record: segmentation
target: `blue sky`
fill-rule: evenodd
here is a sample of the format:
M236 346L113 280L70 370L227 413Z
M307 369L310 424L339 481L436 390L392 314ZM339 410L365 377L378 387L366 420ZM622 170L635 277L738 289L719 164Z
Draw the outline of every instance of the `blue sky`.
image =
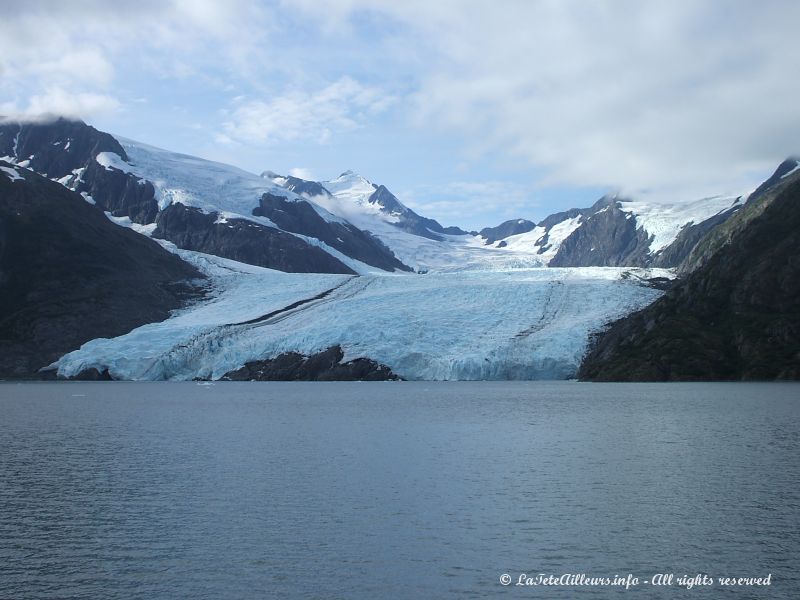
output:
M476 1L290 0L275 2L184 0L115 3L98 0L33 0L4 7L0 30L0 114L32 118L45 111L80 117L101 129L169 149L230 163L258 173L265 169L325 180L351 168L388 187L411 207L448 225L477 228L520 216L536 220L558 210L587 205L609 190L656 201L692 199L722 193L741 193L759 184L784 157L800 152L800 81L798 77L800 4L791 1L625 0Z

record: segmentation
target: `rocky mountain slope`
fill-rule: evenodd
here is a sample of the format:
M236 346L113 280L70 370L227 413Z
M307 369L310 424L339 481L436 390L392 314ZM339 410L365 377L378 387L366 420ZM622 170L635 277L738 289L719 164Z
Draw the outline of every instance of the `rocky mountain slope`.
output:
M0 155L9 162L28 168L79 192L100 209L135 226L139 232L173 242L181 248L206 252L252 264L289 272L366 273L378 271L442 271L553 266L611 266L674 267L681 263L704 233L733 214L739 205L736 198L707 198L696 202L654 205L613 197L602 198L591 207L553 214L536 225L521 218L473 235L454 227L446 227L409 209L389 190L349 170L331 181L313 182L265 171L261 177L234 167L171 152L101 132L81 122L59 119L32 123L0 122Z
M593 380L729 380L800 379L800 258L800 173L796 159L782 164L770 180L752 195L743 209L726 222L711 230L681 266L686 275L660 299L645 309L613 323L595 342L582 364L579 377Z
M529 232L536 227L536 223L525 219L508 220L495 227L487 227L480 230L479 235L484 238L486 244L493 244L500 240L511 236Z
M406 269L379 240L341 224L340 220L317 217L313 225L320 238L282 229L267 218L255 214L263 194L278 196L286 201L284 209L296 216L295 222L308 221L308 203L297 195L260 177L229 166L169 152L106 134L78 121L58 119L50 121L21 123L10 121L0 122L0 155L7 161L46 176L83 195L93 204L113 217L129 219L131 223L143 226L136 230L173 242L180 247L208 252L249 263L292 272L332 272L353 274L364 265L387 270Z
M172 311L198 295L201 291L196 281L203 276L194 268L146 237L114 224L78 194L29 170L0 161L0 378L23 378L38 377L37 371L88 340L121 335L143 324L166 319Z
M487 244L510 250L528 249L534 251L544 265L556 267L602 266L656 267L667 268L677 267L693 249L695 245L704 234L733 215L741 205L741 197L714 197L691 202L648 204L614 196L602 198L589 208L573 209L548 216L534 227L521 226L525 231L511 232L503 237L503 229L516 221L506 222L497 228L484 229L480 232Z
M401 230L416 235L439 241L443 240L443 235L466 235L464 231L456 227L444 227L435 220L421 216L406 206L383 185L375 184L351 170L343 173L333 180L320 183L328 193L321 199L321 203L329 202L336 212L352 212L355 207L359 207L362 211L379 217ZM333 198L341 201L337 206Z

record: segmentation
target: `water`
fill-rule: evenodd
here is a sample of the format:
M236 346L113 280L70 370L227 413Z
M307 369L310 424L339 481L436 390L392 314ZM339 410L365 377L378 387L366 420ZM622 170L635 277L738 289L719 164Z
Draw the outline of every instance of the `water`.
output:
M5 384L0 386L0 598L239 599L243 598L408 599L447 598L798 598L800 583L800 386L789 384L582 384L542 383L128 384ZM648 582L654 574L772 577L770 587L700 588L641 584L629 590L605 587L526 587L513 585L521 574L634 575ZM514 578L510 587L499 584L502 573Z

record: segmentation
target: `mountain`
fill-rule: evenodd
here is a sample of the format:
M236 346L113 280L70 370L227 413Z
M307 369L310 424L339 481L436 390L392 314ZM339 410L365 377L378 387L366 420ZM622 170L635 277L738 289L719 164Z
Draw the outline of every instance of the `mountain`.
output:
M51 121L18 123L13 121L0 121L0 158L59 182L73 190L93 197L99 206L117 216L128 216L134 223L147 224L154 220L159 209L152 184L122 171L104 168L95 158L106 153L120 157L121 162L130 160L125 151L115 138L82 122L59 118Z
M467 235L464 231L456 227L444 227L434 220L420 216L399 201L385 186L373 184L360 175L352 171L346 171L334 180L323 182L322 185L338 199L348 201L363 208L368 207L374 208L381 217L403 231L431 239L443 241L442 235ZM367 214L376 214L368 209Z
M199 280L205 278L199 271L146 237L113 223L79 194L24 168L0 160L0 378L30 378L39 376L37 371L91 339L119 336L143 324L168 318L171 312L202 293ZM56 158L49 165L56 176L75 163Z
M50 121L26 123L0 122L0 154L11 163L33 170L91 199L97 207L117 218L126 218L143 233L175 243L180 248L198 250L248 263L291 272L326 272L351 274L371 268L408 270L380 241L334 218L300 196L265 179L230 166L170 152L100 132L82 122L56 118ZM280 198L281 208L295 226L284 229L262 215L265 194L274 202ZM305 235L308 228L295 225L308 223L313 218L313 234Z
M101 132L81 122L58 119L33 123L0 122L0 151L6 160L53 179L93 201L98 208L147 235L172 242L180 248L214 254L250 264L289 272L362 273L372 272L485 270L549 266L612 266L677 267L710 228L724 221L739 208L737 198L710 198L691 203L651 204L612 197L603 198L590 207L553 214L536 225L522 219L484 230L480 237L416 214L387 189L349 170L332 181L314 182L266 171L260 176L227 165L171 152Z
M536 224L524 219L507 221L498 226L481 230L478 235L469 234L457 228L444 228L437 222L420 216L403 205L385 186L377 185L353 171L348 171L331 181L314 182L268 173L268 178L290 190L298 192L330 213L348 221L379 238L403 263L419 271L438 271L546 266L562 267L601 266L672 268L678 266L706 232L732 215L740 205L741 198L717 197L690 202L650 204L612 196L603 197L590 207L556 213Z
M737 214L708 232L682 266L685 275L662 298L643 310L615 322L597 338L581 365L580 378L595 380L729 380L800 379L800 264L796 255L800 244L800 163L794 158L782 164L773 176L752 195Z
M800 159L790 158L780 164L772 176L759 186L748 198L741 211L737 214L736 218L721 222L696 243L677 266L678 273L685 274L693 271L701 266L720 249L731 242L734 236L748 226L751 221L758 216L768 207L775 196L774 192L800 169Z
M515 235L526 233L534 229L537 225L533 222L525 219L515 219L506 221L497 226L484 228L480 230L479 235L486 240L486 244L492 244L499 240Z
M499 251L485 246L482 238L465 232L457 227L444 227L434 220L422 217L404 205L384 186L375 184L353 171L347 171L331 181L312 182L267 172L262 175L289 190L298 191L319 210L349 223L379 239L401 262L419 272L475 270L544 266L533 252L526 249L518 251Z
M415 235L438 241L444 241L444 235L466 235L468 233L456 227L444 227L435 220L423 217L406 206L383 185L374 184L354 171L346 171L334 180L321 182L309 181L290 176L281 176L266 170L262 175L287 189L303 196L326 208L329 212L345 219L375 219L387 223L400 230ZM370 221L362 222L368 225Z
M741 197L714 197L691 202L669 203L647 203L607 195L588 208L568 210L551 215L532 228L522 224L526 231L504 235L486 229L481 232L487 243L513 251L526 250L535 252L544 265L555 267L605 266L673 268L678 266L691 251L704 234L733 215L741 205Z

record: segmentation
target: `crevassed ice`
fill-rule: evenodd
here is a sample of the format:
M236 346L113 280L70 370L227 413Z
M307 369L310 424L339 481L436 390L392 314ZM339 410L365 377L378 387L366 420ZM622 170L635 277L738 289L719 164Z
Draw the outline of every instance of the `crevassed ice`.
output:
M638 270L607 268L535 269L500 272L466 272L419 275L374 275L360 276L288 274L180 250L181 255L208 271L217 291L213 300L182 311L166 321L146 325L118 338L93 340L57 361L60 374L70 376L88 368L108 369L114 377L138 380L217 378L249 361L273 357L284 352L315 353L337 344L345 350L345 361L363 356L387 365L402 378L430 380L481 379L562 379L574 376L591 333L609 321L649 304L661 293L622 278L624 272L636 274ZM246 321L334 288L326 298L314 301L267 324L222 326Z

